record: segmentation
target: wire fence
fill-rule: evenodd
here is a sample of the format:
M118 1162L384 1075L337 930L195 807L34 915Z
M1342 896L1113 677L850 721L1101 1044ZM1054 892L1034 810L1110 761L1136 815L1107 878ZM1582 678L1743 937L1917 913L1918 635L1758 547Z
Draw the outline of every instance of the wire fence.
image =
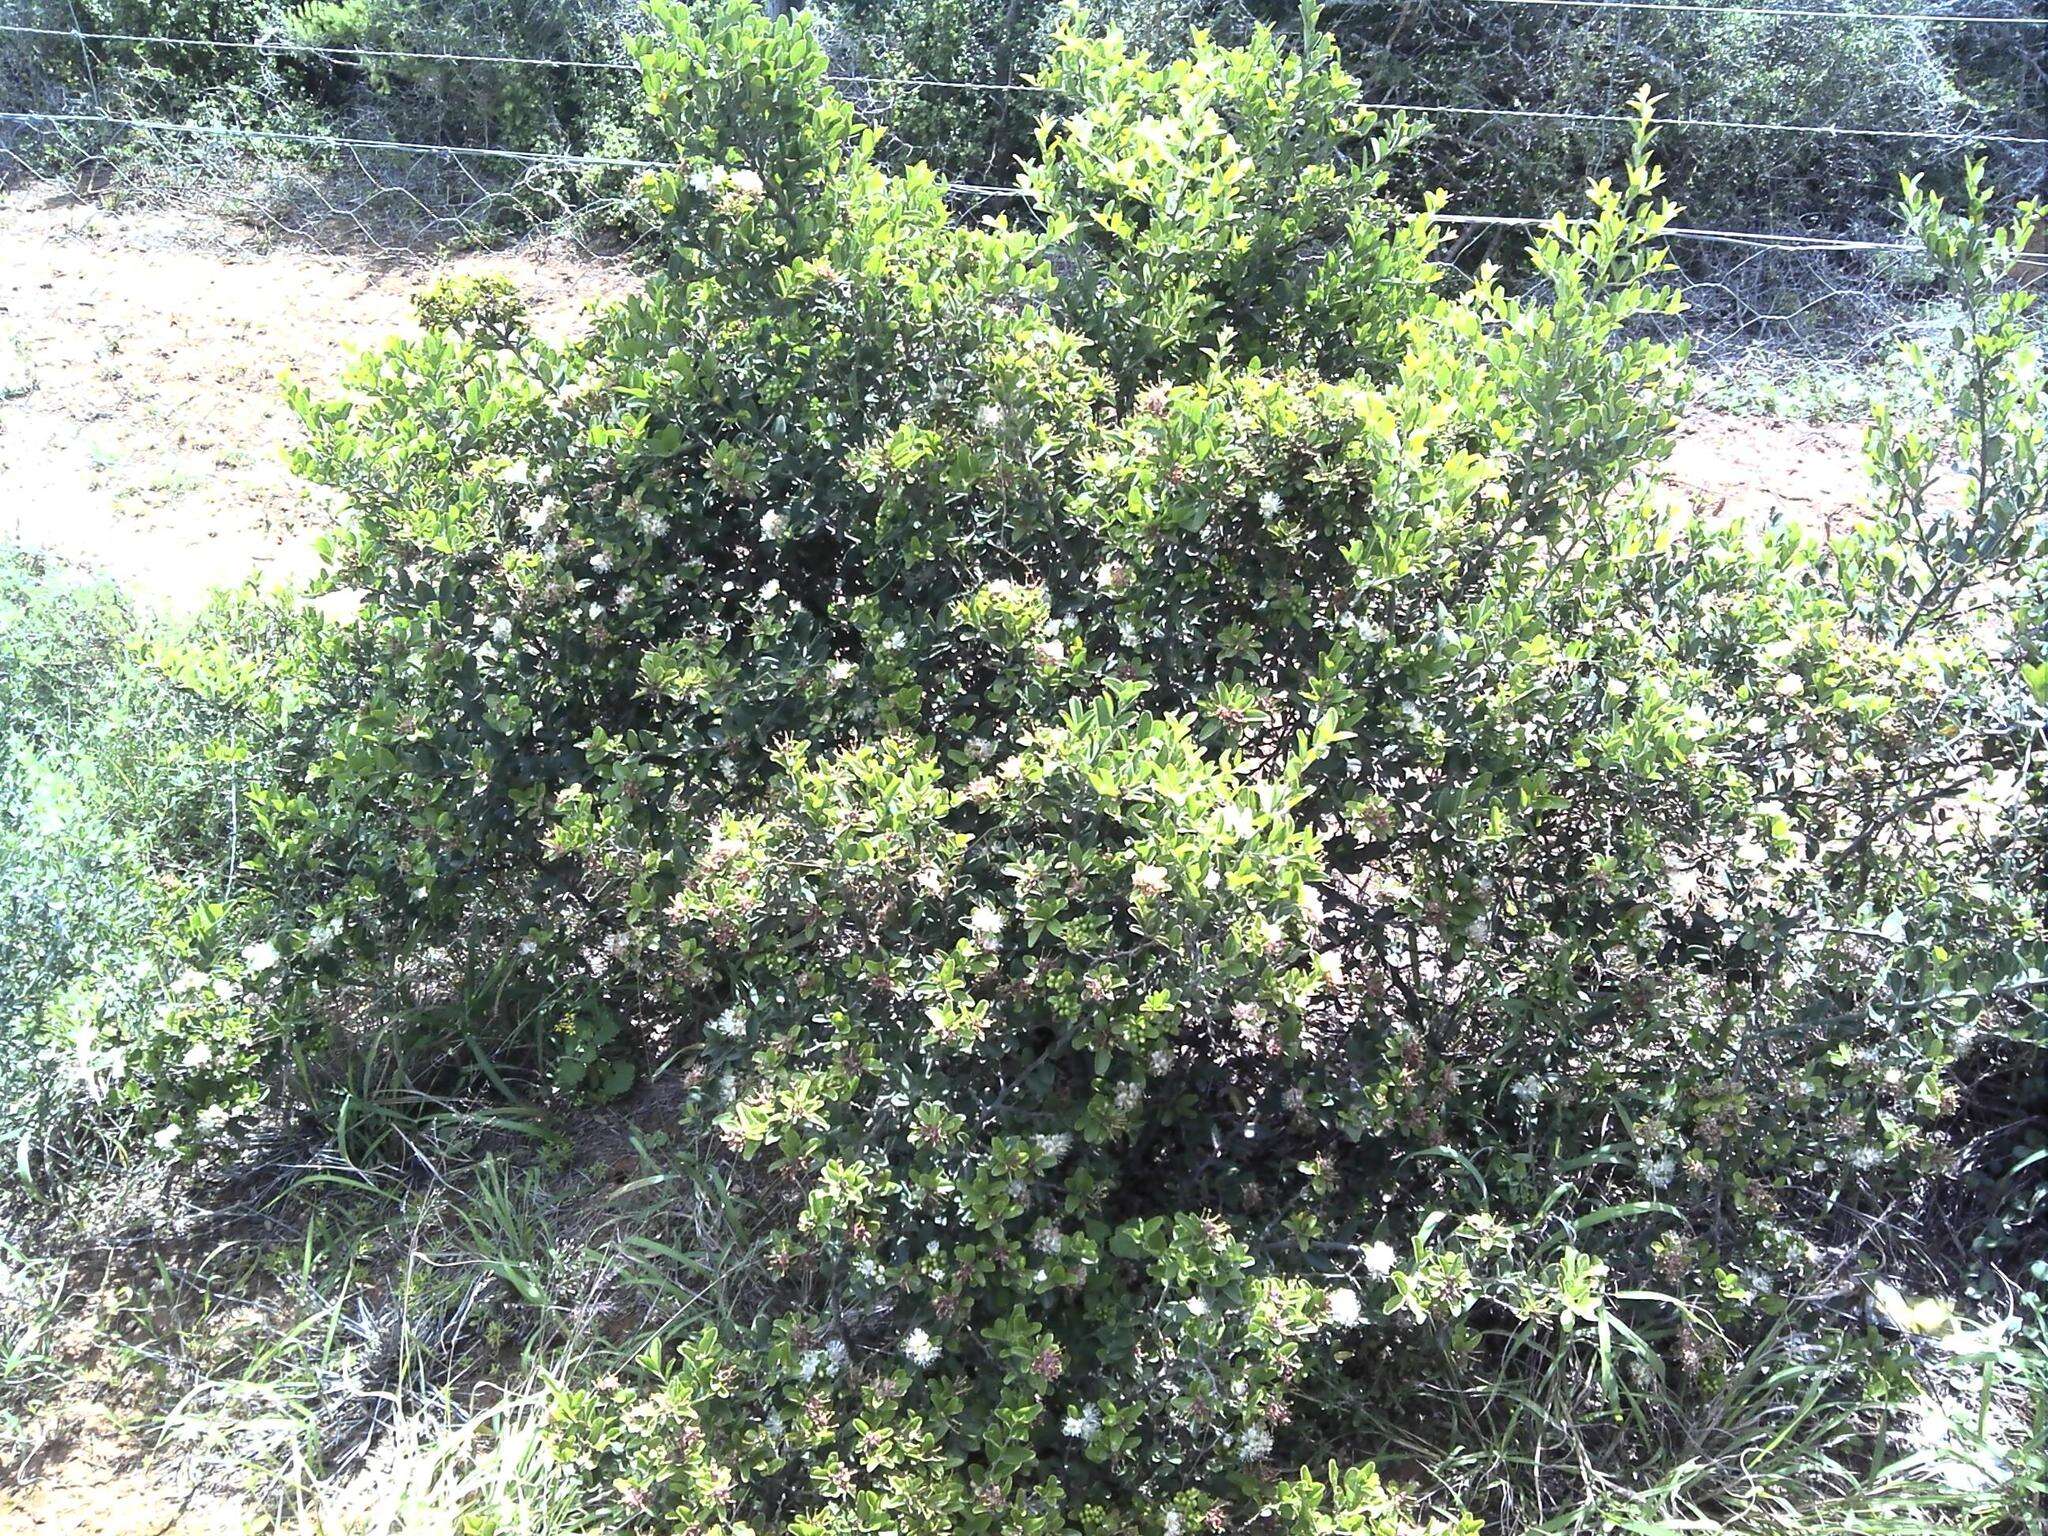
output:
M1881 23L1951 26L2048 27L2048 17L1983 13L1911 11L1848 8L1820 9L1784 6L1709 3L1705 0L1579 0L1487 0L1499 7L1529 7L1586 12L1608 11L1815 20L1844 24ZM1371 5L1377 0L1329 0L1324 9L1331 12Z
M266 40L229 40L102 32L0 24L0 34L62 38L79 42L227 50L433 63L458 63L554 69L638 72L639 65L618 61L329 46ZM1767 121L1685 116L1655 116L1649 121L1657 127L1905 140L1986 146L2048 146L2048 136L1964 130L1901 129L1879 125ZM1638 119L1631 113L1549 110L1388 100L1363 103L1370 109L1383 112L1598 124L1634 124ZM1059 93L1038 83L917 76L829 72L822 78L834 85L1018 93L1050 98ZM1490 0L1494 4L1673 10L1696 12L1807 16L1827 14L1845 18L1926 22L1936 17L1907 13L1773 11L1751 7L1655 4L1650 0ZM2048 19L2004 18L2003 25L2048 26ZM2000 18L1945 18L1985 25Z
M141 113L108 104L108 88L169 52L350 65L403 65L444 71L544 71L616 79L631 90L640 65L629 59L496 50L338 45L287 37L217 37L5 22L0 39L78 51L84 88L24 90L16 78L0 105L0 160L39 170L68 163L126 183L125 191L206 196L295 234L412 251L541 225L590 231L610 250L633 241L630 177L668 166L622 133L624 147L535 148L395 136L370 114L354 129L280 114L277 126ZM1681 246L1747 253L1686 275L1731 297L1753 263L1798 258L1825 302L1845 298L1869 262L1909 255L1905 243L1861 229L1810 227L1803 217L1792 228L1689 221L1666 231ZM2048 15L1711 3L1707 0L1472 0L1498 9L1627 16L1645 13L1917 28L1986 29L2048 57ZM1650 121L1665 131L1870 145L1927 146L1940 153L2002 151L2047 161L2048 133L1999 128L1739 117L1660 110ZM1374 111L1532 132L1624 132L1637 118L1620 111L1389 98L1367 102ZM884 117L910 93L948 92L1057 105L1057 92L1034 81L832 69L826 79L872 116ZM1524 233L1547 222L1533 213L1468 206L1470 198L1440 215L1468 243ZM952 177L948 192L972 205L1029 204L1029 190L1004 180ZM1783 319L1780 296L1749 291L1735 307L1738 332ZM119 154L116 147L134 141L190 147L183 153ZM1359 10L1381 0L1332 0L1328 13ZM267 161L249 150L290 151L297 159Z

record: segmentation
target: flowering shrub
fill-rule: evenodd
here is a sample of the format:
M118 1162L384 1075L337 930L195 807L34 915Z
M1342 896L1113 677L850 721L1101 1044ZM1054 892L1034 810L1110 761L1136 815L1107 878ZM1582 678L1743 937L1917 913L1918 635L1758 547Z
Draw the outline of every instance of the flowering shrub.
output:
M286 938L276 971L314 1016L362 974L431 974L470 1054L568 1093L620 1093L649 1066L675 1071L732 1165L731 1245L758 1259L626 1382L563 1395L555 1442L619 1525L793 1530L1403 1530L1429 1518L1366 1469L1376 1402L1457 1432L1476 1418L1538 1465L1566 1434L1615 1467L1650 1454L1659 1430L1614 1366L1705 1401L1770 1314L1827 1285L1854 1233L1945 1171L1953 1066L2040 956L2035 885L2013 877L2013 776L1982 730L2004 693L2002 636L1901 593L1897 528L1836 549L1798 531L1719 528L1672 514L1647 482L1682 397L1681 356L1635 322L1669 311L1648 143L1531 249L1542 297L1437 281L1429 220L1388 206L1380 168L1407 130L1373 120L1332 55L1254 39L1160 71L1112 37L1069 39L1051 68L1078 109L1042 129L1039 223L958 224L929 172L885 173L804 27L737 5L665 8L642 64L678 163L645 190L671 222L672 264L566 348L534 340L502 290L441 290L425 309L443 328L370 359L346 402L301 400L312 472L356 509L332 576L364 599L345 643L364 696L339 714L301 792L271 800L255 866L320 891L321 943Z

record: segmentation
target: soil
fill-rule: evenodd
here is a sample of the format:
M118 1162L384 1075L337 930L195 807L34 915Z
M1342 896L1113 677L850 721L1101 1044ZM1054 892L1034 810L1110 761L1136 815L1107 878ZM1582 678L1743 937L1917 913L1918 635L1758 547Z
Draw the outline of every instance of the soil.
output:
M1863 512L1868 485L1863 466L1863 424L1846 422L1810 423L1694 407L1685 416L1663 474L1668 483L1707 513L1766 522L1782 516L1826 532L1841 532Z
M88 1404L68 1410L61 1430L18 1491L0 1490L0 1536L241 1536L251 1528L252 1516L235 1500L202 1487L186 1486L175 1465L154 1455L128 1431L98 1407Z
M192 1470L148 1442L138 1430L150 1386L135 1373L112 1366L98 1310L88 1305L62 1324L50 1350L51 1365L63 1372L63 1385L54 1398L31 1404L27 1422L12 1440L9 1459L0 1465L0 1536L242 1536L251 1528L250 1511L230 1494L196 1481Z
M0 536L98 568L150 605L189 612L213 588L250 578L296 582L318 567L312 542L333 514L324 494L296 480L283 456L299 430L279 387L286 371L317 387L335 387L352 356L412 327L410 298L444 272L500 272L515 279L543 334L565 328L589 299L621 287L624 270L553 245L449 258L434 265L372 253L336 255L262 240L243 226L193 215L109 211L43 185L0 192L0 196Z

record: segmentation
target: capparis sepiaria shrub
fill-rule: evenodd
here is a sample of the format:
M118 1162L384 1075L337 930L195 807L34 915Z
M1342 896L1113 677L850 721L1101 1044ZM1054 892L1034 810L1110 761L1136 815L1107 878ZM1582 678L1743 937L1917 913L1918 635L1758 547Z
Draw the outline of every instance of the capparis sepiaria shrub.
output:
M804 24L730 4L661 7L641 64L677 164L643 189L668 222L667 267L566 346L539 341L501 285L440 289L422 305L430 334L368 358L342 401L298 396L311 438L301 464L351 504L330 579L361 597L335 664L355 688L294 783L271 797L245 867L319 917L321 944L287 939L276 969L322 1047L577 1100L663 1070L683 1085L691 1145L718 1144L735 1192L720 1248L755 1255L615 1381L563 1390L553 1444L615 1526L810 1531L1457 1530L1466 1500L1514 1524L1653 1484L1690 1443L1727 1443L1726 1478L1685 1481L1688 1510L1741 1508L1736 1400L1773 1406L1750 1368L1794 1330L1838 1364L1889 1227L1955 1171L1955 1073L1992 1014L2021 1005L2038 944L2037 886L2015 875L2015 760L1988 747L2010 643L2000 615L1908 620L1932 582L1976 591L1949 563L1909 580L1882 519L1855 545L1682 517L1650 481L1683 394L1682 356L1643 323L1675 308L1657 236L1669 219L1647 144L1533 243L1529 292L1439 272L1428 213L1390 205L1384 168L1410 130L1373 117L1328 47L1258 36L1160 70L1114 37L1070 36L1051 66L1073 111L1042 125L1030 215L963 224L928 171L885 172ZM1846 1410L1810 1493L1843 1494L1841 1466L1884 1463L1884 1419ZM1444 1447L1435 1499L1391 1493L1370 1464ZM361 977L420 978L434 1004L379 1027Z

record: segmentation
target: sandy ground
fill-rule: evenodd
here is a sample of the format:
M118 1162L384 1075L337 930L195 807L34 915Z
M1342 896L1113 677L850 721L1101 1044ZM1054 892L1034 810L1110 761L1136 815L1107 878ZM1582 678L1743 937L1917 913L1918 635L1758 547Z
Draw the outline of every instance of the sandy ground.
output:
M283 457L298 429L278 386L287 371L317 386L334 386L353 355L411 327L410 297L440 271L498 271L515 278L544 333L567 325L590 298L620 286L620 271L553 249L452 258L438 268L261 243L236 225L191 216L111 213L49 188L32 187L0 193L0 536L100 567L152 604L190 610L210 588L252 575L295 581L316 567L310 544L331 513L319 493L295 480Z
M351 356L411 327L409 300L435 273L420 265L264 243L227 221L99 210L52 189L31 187L0 194L0 534L105 569L146 601L178 611L194 608L210 588L252 575L295 581L315 568L311 543L332 512L320 493L295 481L283 457L297 430L277 383L286 370L318 386L335 384ZM1673 485L1711 508L1762 518L1781 510L1822 523L1840 522L1862 494L1858 427L1808 425L1697 409L1688 418L1667 471ZM516 280L544 330L566 325L589 299L621 285L621 271L559 249L451 258L441 270L500 271Z
M1864 509L1868 486L1863 466L1863 425L1845 422L1809 423L1695 407L1686 415L1665 468L1665 480L1707 511L1766 522L1781 515L1833 533L1844 530Z
M28 1486L14 1491L0 1490L0 1536L241 1536L252 1527L251 1513L235 1501L204 1488L183 1486L175 1467L149 1454L130 1432L97 1409L71 1410L62 1438L51 1446L49 1455L31 1470Z

